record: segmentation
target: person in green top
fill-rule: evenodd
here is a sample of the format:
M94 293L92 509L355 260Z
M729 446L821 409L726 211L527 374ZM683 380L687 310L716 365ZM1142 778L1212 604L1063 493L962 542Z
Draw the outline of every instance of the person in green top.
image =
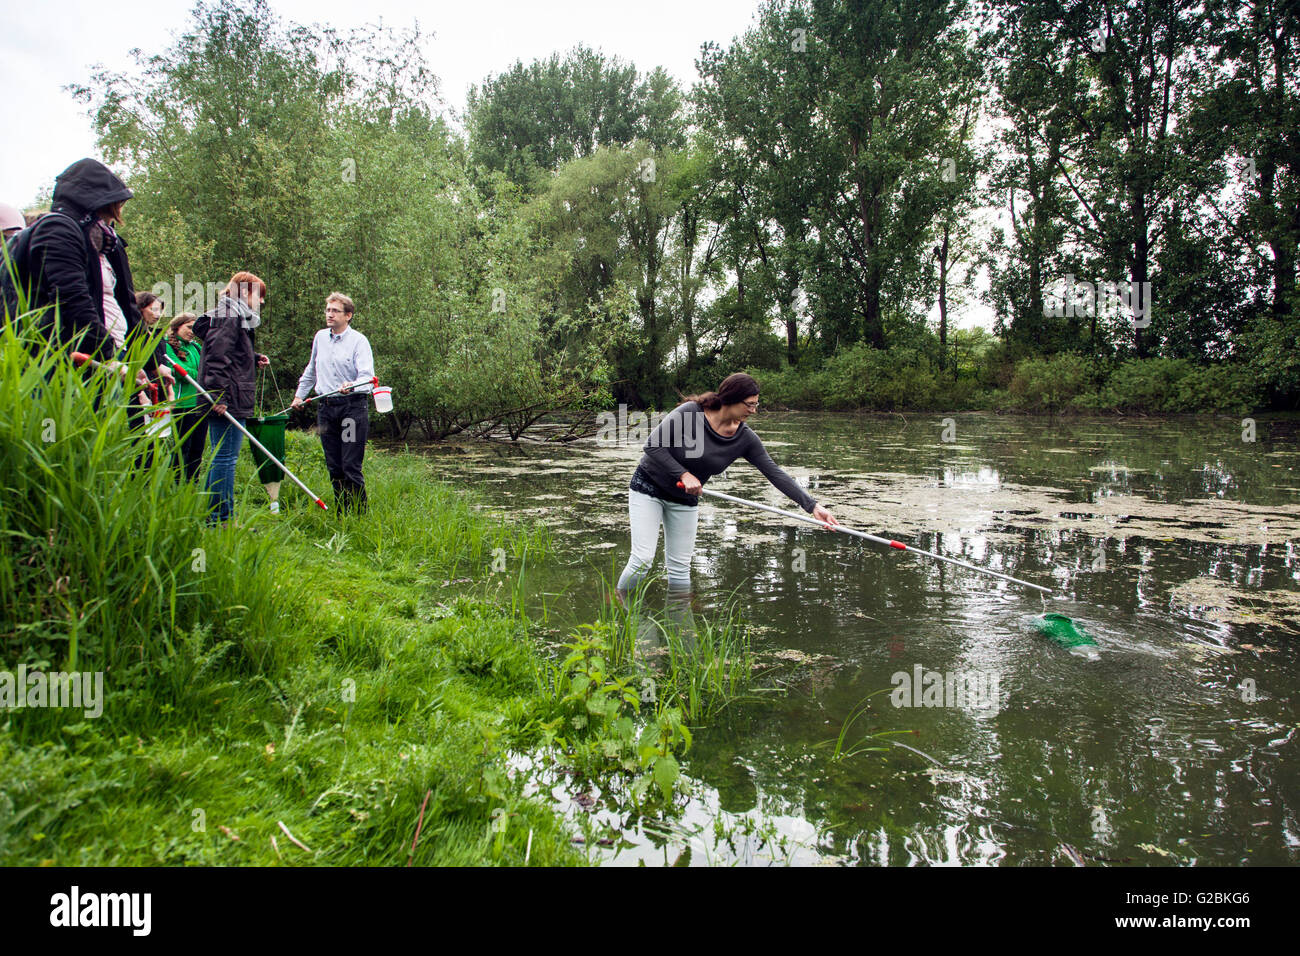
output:
M170 321L166 347L167 360L182 367L189 375L178 377L174 414L179 416L175 426L178 439L177 453L186 480L193 481L200 469L208 432L207 419L209 408L207 402L199 399L191 377L198 374L202 344L196 340L193 330L196 314L183 312Z

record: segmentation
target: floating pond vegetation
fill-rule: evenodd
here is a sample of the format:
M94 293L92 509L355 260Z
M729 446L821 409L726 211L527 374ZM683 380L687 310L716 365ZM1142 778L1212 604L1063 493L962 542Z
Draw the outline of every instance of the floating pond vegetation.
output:
M1237 625L1257 625L1300 633L1300 593L1286 590L1249 590L1238 587L1229 582L1207 576L1201 576L1175 586L1170 592L1171 606L1214 622Z

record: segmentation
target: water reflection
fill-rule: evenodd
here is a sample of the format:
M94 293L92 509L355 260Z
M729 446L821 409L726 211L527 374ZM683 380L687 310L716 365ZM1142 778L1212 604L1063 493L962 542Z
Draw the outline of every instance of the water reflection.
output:
M1047 600L1002 581L726 505L703 505L695 560L696 606L679 607L677 625L692 632L734 592L743 597L759 651L794 650L821 663L800 667L786 697L743 707L699 729L685 767L701 789L672 834L614 858L673 863L681 845L695 845L692 863L832 860L869 864L1283 864L1300 862L1297 686L1300 682L1299 475L1293 434L1275 438L1261 419L1258 443L1243 443L1237 420L1054 423L976 415L954 415L959 445L936 443L941 420L768 414L758 429L783 464L844 522L1055 589ZM562 565L530 583L538 592L565 593L566 606L546 605L560 627L592 619L599 597L591 556L626 555L625 485L638 451L595 448L486 454L472 447L462 456L431 451L434 473L502 479L484 489L488 499L509 503L512 515L544 519L555 533ZM887 695L872 697L863 733L890 733L943 765L893 745L835 762L828 747L855 706L919 663L925 669L996 674L1002 697L993 715L962 707L893 707ZM1031 621L1046 610L1067 614L1098 638L1100 660L1080 661L1035 633ZM708 828L709 813L747 820L752 834L781 832L800 848L781 858L757 837L727 850L687 831ZM742 465L718 481L718 489L786 508L783 498ZM557 477L575 475L611 493L593 495L583 511L550 499Z

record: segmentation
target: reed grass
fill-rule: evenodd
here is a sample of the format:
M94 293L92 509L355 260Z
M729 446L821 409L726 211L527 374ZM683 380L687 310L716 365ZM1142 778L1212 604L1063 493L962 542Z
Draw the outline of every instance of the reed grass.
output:
M652 574L621 603L615 600L604 600L598 621L607 644L607 653L613 667L637 672L653 680L656 694L664 706L679 708L687 722L697 725L712 718L736 702L753 697L753 673L756 665L748 626L734 592L719 607L696 614L689 598L670 596L663 612L647 607L647 596L660 576ZM604 590L612 595L615 577L603 579Z
M136 460L143 446L127 424L120 391L108 373L74 371L64 353L7 324L0 341L0 666L104 672L103 716L51 707L0 710L0 865L345 865L581 863L565 823L545 798L526 796L510 755L534 747L555 703L537 687L538 654L521 606L527 568L549 554L546 533L480 514L475 493L438 482L423 458L374 452L367 456L368 516L324 514L286 481L279 516L271 516L248 455L238 464L236 509L240 528L206 529L204 497L174 476L162 445L148 467ZM318 441L305 434L288 434L286 461L314 490L329 488ZM302 850L285 839L281 823L307 848ZM411 852L422 805L422 837Z

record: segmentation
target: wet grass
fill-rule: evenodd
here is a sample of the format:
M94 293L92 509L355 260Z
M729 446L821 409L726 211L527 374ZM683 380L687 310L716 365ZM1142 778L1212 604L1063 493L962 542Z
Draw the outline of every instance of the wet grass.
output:
M687 723L699 726L735 703L753 697L755 658L751 644L750 629L741 612L739 602L733 594L719 608L696 614L691 598L669 595L663 612L648 608L647 596L657 579L651 576L626 598L626 604L605 600L598 620L608 640L607 651L615 666L640 674L642 683L662 702L681 710ZM604 580L606 593L613 592L613 578Z

